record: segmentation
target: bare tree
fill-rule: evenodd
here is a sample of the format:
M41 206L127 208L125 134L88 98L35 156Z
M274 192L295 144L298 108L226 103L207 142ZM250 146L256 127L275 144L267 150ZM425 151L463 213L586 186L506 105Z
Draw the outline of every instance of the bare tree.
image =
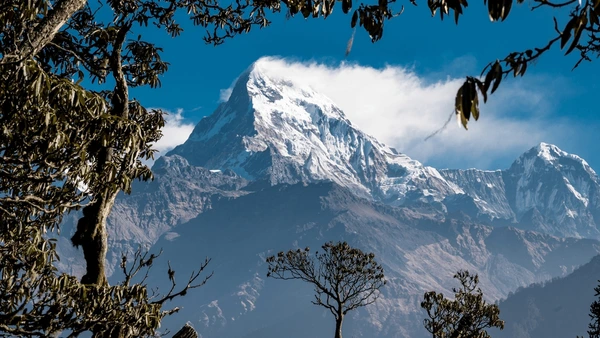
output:
M314 258L309 255L310 251L308 247L304 249L291 250L285 253L281 252L275 256L267 257L268 269L267 277L284 280L297 279L313 284L315 291L315 300L311 303L327 308L333 315L336 321L335 338L342 338L342 325L344 317L348 312L357 308L371 304L379 297L379 289L386 284L384 277L383 268L374 260L375 256L372 252L367 254L356 248L352 248L345 242L328 242L322 246L323 252L315 252Z

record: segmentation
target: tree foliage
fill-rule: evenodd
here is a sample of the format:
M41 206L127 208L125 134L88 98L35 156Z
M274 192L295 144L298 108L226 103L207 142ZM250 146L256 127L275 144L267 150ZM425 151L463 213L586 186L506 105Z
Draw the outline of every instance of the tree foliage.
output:
M479 77L468 76L457 92L455 103L455 113L462 125L466 128L471 117L477 121L479 117L479 94L486 103L489 94L493 94L499 86L502 80L511 75L515 77L525 75L527 68L538 60L545 53L556 45L565 50L565 56L575 51L579 52L579 57L573 68L577 68L582 61L592 61L592 57L600 57L600 0L566 0L562 2L557 2L546 0L533 0L532 11L541 7L570 9L565 18L553 17L553 26L548 28L554 30L554 37L540 46L520 51L511 52L505 57L489 63L483 70ZM456 25L468 4L466 0L428 0L428 5L433 17L439 9L441 19L450 14L450 10L453 11ZM514 0L483 0L488 8L488 14L491 21L503 21L509 16ZM517 0L518 5L524 0Z
M467 271L460 271L453 277L460 281L461 288L453 288L454 295L454 299L445 298L443 294L433 291L425 293L421 307L426 310L428 317L424 321L425 328L431 333L434 338L489 338L490 336L485 329L495 327L502 329L504 328L504 323L499 317L500 312L498 306L494 304L487 304L483 299L483 293L477 286L479 282L477 275L472 275Z
M589 330L588 331L589 338L600 338L600 299L596 299L590 306L590 311L589 315L591 320L590 324L588 326ZM594 288L595 293L595 297L600 297L600 285Z
M120 284L114 286L81 284L75 277L63 273L58 275L50 256L55 245L52 240L47 248L41 238L35 237L38 242L33 247L42 247L43 253L31 252L32 256L20 260L4 261L0 283L0 293L2 297L0 304L0 336L5 337L23 336L32 337L54 337L60 334L65 337L76 337L85 332L92 332L95 337L154 337L162 319L166 316L177 312L179 308L163 309L164 303L193 289L204 285L212 274L200 279L208 264L208 259L202 263L199 270L193 273L187 283L176 290L177 284L173 276L171 280L171 288L162 295L154 291L149 291L146 281L154 260L160 255L143 254L138 250L133 257L133 261L130 265L126 256L123 257L121 268L124 278ZM16 277L15 272L23 269L19 264L31 264L25 274ZM134 278L144 270L145 274L134 283ZM169 270L170 277L175 273ZM44 263L41 259L49 260Z
M372 253L366 254L359 249L350 247L347 242L328 242L322 246L322 252L315 251L314 258L310 256L310 248L292 250L285 252L281 252L276 255L267 258L268 270L267 277L285 280L297 279L313 284L315 292L315 299L312 303L326 308L332 313L336 321L336 338L342 338L342 325L344 316L350 311L374 303L379 295L379 290L386 282L384 278L383 269L374 259L376 255Z

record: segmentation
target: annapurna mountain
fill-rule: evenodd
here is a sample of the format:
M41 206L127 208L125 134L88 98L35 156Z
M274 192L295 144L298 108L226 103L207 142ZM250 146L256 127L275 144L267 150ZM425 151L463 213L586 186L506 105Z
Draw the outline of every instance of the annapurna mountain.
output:
M231 170L247 180L267 182L271 185L332 181L360 196L394 206L405 206L417 203L429 203L449 212L458 210L486 223L503 225L512 224L517 227L556 235L599 239L600 182L596 173L582 158L565 152L553 145L542 143L520 156L508 170L487 171L474 169L466 170L439 170L426 166L387 146L356 128L329 98L308 88L300 86L281 75L268 72L268 59L256 63L240 76L228 101L224 103L211 115L200 121L187 141L170 152L167 156L179 155L187 160L190 165L214 169Z
M424 291L437 290L449 295L454 284L452 276L459 268L479 273L487 299L498 300L517 288L567 274L600 252L597 224L599 178L584 160L543 142L518 158L508 170L439 170L423 165L357 129L334 103L325 96L269 70L268 59L259 60L238 78L229 100L199 122L187 141L159 159L154 166L155 181L135 184L132 194L119 196L109 220L109 265L116 267L122 252L132 251L140 243L154 251L165 250L154 271L164 271L169 260L181 279L206 255L212 257L211 267L216 273L206 286L174 303L183 307L182 313L164 322L171 329L189 320L204 337L329 337L334 325L326 313L310 304L312 290L307 284L266 279L265 257L278 251L307 246L317 247L329 240L346 240L352 245L376 254L377 260L384 266L388 282L378 303L356 312L345 325L345 335L359 337L424 337L419 303ZM62 269L77 273L82 272L81 254L70 247L67 237L75 229L75 214L63 225L63 236L59 241ZM166 281L158 278L150 282L164 290Z

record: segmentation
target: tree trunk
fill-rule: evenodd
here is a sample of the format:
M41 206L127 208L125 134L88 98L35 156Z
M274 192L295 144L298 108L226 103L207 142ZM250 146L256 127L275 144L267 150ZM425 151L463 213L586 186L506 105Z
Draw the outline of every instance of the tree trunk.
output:
M80 219L77 226L77 230L71 239L74 246L81 246L83 251L86 262L86 274L82 277L81 284L107 285L107 281L105 271L105 259L107 251L107 238L106 221L116 198L117 192L105 196L98 196L97 200L83 209L84 216Z
M194 328L188 324L184 324L186 325L176 333L174 334L172 338L198 338L198 335Z
M107 251L107 238L106 221L109 215L119 190L108 189L95 195L97 200L91 205L84 208L84 217L79 221L76 232L72 239L72 243L76 246L81 245L83 249L87 272L81 280L82 284L107 285L105 270L105 259ZM122 67L122 59L121 54L126 37L132 24L128 23L121 27L118 32L110 59L113 76L116 82L111 102L112 106L111 114L125 118L129 118L129 111L128 107L129 101L128 87ZM96 169L97 173L102 174L107 164L114 160L112 147L102 148L99 154L99 159ZM124 161L119 175L126 175L132 164L132 161ZM134 161L137 156L137 149L130 149L135 154L130 159ZM86 208L90 208L87 215ZM82 229L79 228L82 223Z
M336 319L336 325L335 338L342 338L342 327L343 317L344 317L343 313L339 313Z

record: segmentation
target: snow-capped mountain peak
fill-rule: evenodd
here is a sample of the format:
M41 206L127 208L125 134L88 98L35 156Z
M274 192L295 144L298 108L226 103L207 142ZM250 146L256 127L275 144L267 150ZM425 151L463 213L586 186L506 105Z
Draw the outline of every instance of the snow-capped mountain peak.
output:
M322 94L315 92L311 87L300 84L279 74L269 72L264 62L260 60L252 65L246 72L248 79L244 76L240 79L245 82L248 93L253 98L252 103L255 108L257 113L264 113L270 110L277 109L279 113L295 122L299 121L312 122L324 117L343 121L350 126L351 122L346 118L344 113L329 98ZM265 121L270 121L273 119L268 114L264 114ZM319 110L318 107L324 107L330 109ZM301 105L293 104L297 103Z
M544 159L549 162L555 161L557 157L569 155L565 152L560 149L557 146L542 142L539 145L534 148L538 152L538 156Z
M600 188L598 176L585 160L576 155L570 154L553 145L545 143L541 143L519 157L505 173L505 180L510 188L513 207L517 215L528 218L542 230L546 232L572 236L598 237L598 230L595 226L597 211L599 207Z
M436 169L427 167L383 144L356 128L332 100L308 87L288 79L284 75L271 73L260 59L244 72L238 79L227 102L223 103L212 115L200 121L187 142L173 150L170 154L178 154L187 159L191 164L216 169L231 169L241 176L251 180L267 180L272 184L323 181L332 181L342 186L349 188L360 196L391 201L399 204L403 203L407 194L412 193L414 198L441 200L447 195L462 191L456 186L447 182Z
M555 145L542 142L540 144L532 148L517 159L513 165L522 165L525 169L526 173L530 173L531 171L546 165L552 166L558 170L569 170L582 169L595 180L596 174L594 170L589 165L585 160L577 155L565 152ZM543 165L535 165L535 162L540 160L543 161Z
M352 124L338 106L326 96L301 83L286 78L286 74L275 73L263 60L259 60L240 75L227 102L222 103L213 114L201 120L188 140L166 155L179 155L191 165L217 170L231 170L248 181L266 181L272 185L330 181L348 189L358 196L395 205L406 205L423 202L433 202L441 212L459 212L486 222L499 222L503 224L521 223L527 228L558 235L600 238L600 232L596 227L596 219L600 214L600 182L597 175L581 157L567 153L554 145L541 143L520 156L508 170L498 171L463 170L439 170L424 165L381 143Z

